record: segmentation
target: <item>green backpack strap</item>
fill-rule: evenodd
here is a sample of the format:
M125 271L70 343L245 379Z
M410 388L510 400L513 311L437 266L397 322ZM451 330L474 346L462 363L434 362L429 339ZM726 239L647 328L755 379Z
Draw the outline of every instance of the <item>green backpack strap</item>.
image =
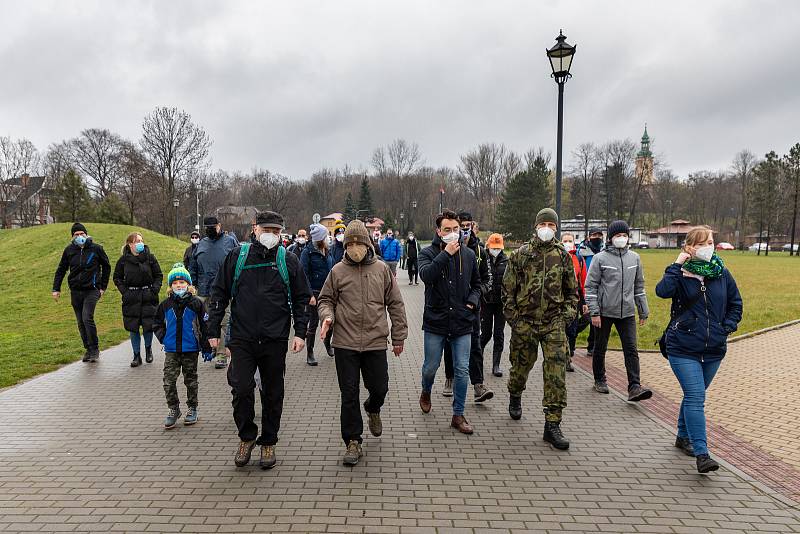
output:
M232 284L231 293L232 300L235 296L237 291L238 281L245 264L249 251L250 247L250 243L243 243L241 246L240 251L235 268L234 276Z
M279 246L277 252L277 267L280 275L286 287L288 296L288 304L290 309L290 313L292 313L292 299L290 282L288 270L286 262L286 250L283 246Z
M281 246L278 247L277 254L277 264L273 263L269 263L257 264L245 266L250 247L250 243L242 243L235 269L231 292L232 300L236 296L238 281L243 270L254 268L277 266L279 273L288 293L288 303L291 313L292 309L292 301L289 274L286 262L286 249Z

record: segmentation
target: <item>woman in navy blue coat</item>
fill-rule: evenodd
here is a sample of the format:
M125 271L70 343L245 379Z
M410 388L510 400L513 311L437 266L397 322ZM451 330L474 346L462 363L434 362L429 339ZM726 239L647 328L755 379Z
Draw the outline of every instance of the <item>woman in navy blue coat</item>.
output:
M655 286L658 297L672 299L671 319L665 334L666 350L670 365L685 394L679 412L676 445L688 455L696 457L698 472L703 473L717 470L720 466L708 454L704 407L706 391L711 383L726 353L728 336L737 330L742 317L742 300L734 278L714 250L713 232L707 227L697 227L688 232L683 250L673 264L667 267L663 279Z

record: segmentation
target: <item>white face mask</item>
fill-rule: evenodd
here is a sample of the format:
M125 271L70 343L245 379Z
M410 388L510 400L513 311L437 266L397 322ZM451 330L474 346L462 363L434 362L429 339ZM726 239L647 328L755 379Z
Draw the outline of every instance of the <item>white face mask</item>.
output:
M628 237L619 236L613 238L612 241L613 246L618 249L625 249L628 243Z
M300 245L304 245L306 242L306 238L304 237L299 237L295 239L295 242Z
M548 242L552 240L555 236L555 231L548 227L542 227L537 229L537 235L542 242Z
M342 234L340 233L335 236L336 241L341 242L339 243L343 242L344 238L344 234Z
M199 243L200 241L200 239L198 238L191 238L191 243L195 245Z
M706 245L708 246L703 246L696 249L695 253L695 257L700 260L708 262L712 259L714 252L714 245Z
M575 246L573 242L564 242L564 247L566 251L571 252L575 250Z
M273 249L278 243L281 238L277 235L270 232L263 232L259 237L259 242L263 245L268 249Z
M501 249L495 249L493 248L488 250L489 254L494 257L497 257L501 251Z
M443 241L448 244L455 242L459 240L460 236L459 232L452 232L441 237L442 241Z

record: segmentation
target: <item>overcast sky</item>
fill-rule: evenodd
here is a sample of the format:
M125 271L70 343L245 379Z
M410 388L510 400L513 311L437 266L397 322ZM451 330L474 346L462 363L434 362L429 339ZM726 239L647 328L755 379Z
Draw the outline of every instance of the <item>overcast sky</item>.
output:
M460 154L480 143L494 140L520 151L540 145L555 153L557 93L544 52L562 27L569 43L579 46L565 93L565 156L579 143L629 137L638 141L646 121L656 149L680 176L695 170L727 168L738 149L751 148L758 156L773 148L781 155L800 139L800 31L800 2L794 1L509 1L355 1L213 2L197 1L145 2L0 0L0 135L29 138L41 149L90 127L104 127L136 141L140 136L142 118L157 105L183 107L213 137L213 167L246 170L256 165L300 179L323 167L368 167L372 150L399 137L418 142L428 165L456 165Z

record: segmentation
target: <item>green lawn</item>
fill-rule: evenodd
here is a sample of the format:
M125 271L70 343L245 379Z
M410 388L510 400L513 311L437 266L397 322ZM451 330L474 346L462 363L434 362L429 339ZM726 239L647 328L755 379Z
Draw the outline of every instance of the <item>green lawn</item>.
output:
M84 351L76 326L66 279L62 285L62 296L57 304L51 297L53 277L63 250L70 240L70 224L55 224L25 229L0 231L0 352L0 387L6 387L25 379L80 359ZM112 272L125 239L130 231L139 231L157 258L166 276L173 263L181 260L187 244L142 228L117 225L86 223L90 234L98 244L103 245L111 263ZM113 283L109 281L109 289L98 305L95 316L102 349L115 345L127 338L129 334L122 328L120 296Z
M5 387L79 359L83 352L70 303L65 280L61 301L55 304L51 296L52 279L61 254L69 239L69 224L58 224L18 230L0 230L0 367L0 387ZM800 259L777 253L768 257L758 257L751 253L729 252L723 256L737 281L744 299L744 317L739 333L749 332L795 319L800 318L800 285L796 282L800 270ZM105 248L113 267L120 254L121 247L127 234L135 229L141 232L166 273L174 262L179 261L187 244L151 231L127 226L87 223L90 234ZM677 255L677 251L641 251L644 264L652 320L640 331L639 347L652 350L668 318L668 302L655 297L653 290L665 268ZM127 339L127 334L122 327L119 294L111 284L109 290L98 305L96 316L102 350ZM610 346L620 347L615 333Z

